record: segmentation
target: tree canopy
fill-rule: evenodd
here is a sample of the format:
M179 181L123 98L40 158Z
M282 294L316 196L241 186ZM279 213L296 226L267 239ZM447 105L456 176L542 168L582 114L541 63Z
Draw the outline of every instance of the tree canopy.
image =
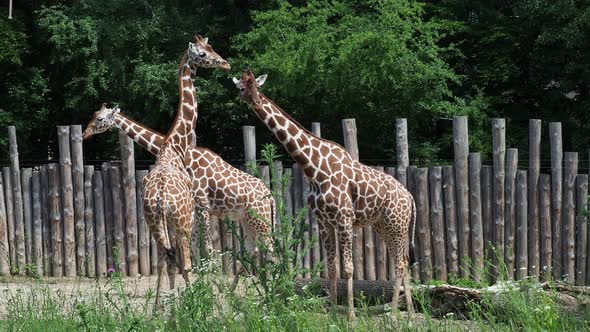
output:
M269 78L262 90L304 125L320 120L324 136L341 141L341 118L356 117L362 160L390 163L393 158L395 117L407 117L409 122L411 159L424 164L452 158L451 119L453 115L469 115L472 150L490 152L490 117L506 117L508 121L507 144L526 150L529 117L564 122L566 149L588 149L590 66L590 6L587 2L559 0L477 1L310 0L226 1L171 1L83 0L79 1L38 1L15 4L14 20L7 20L7 7L0 7L0 126L16 125L23 162L56 157L56 125L85 124L102 102L118 103L124 112L145 125L165 133L174 119L178 97L176 70L183 51L194 33L205 34L216 51L230 61L234 77L247 65L258 75L268 72ZM238 92L225 72L203 69L198 74L199 123L197 129L199 144L213 149L231 162L242 157L241 124L261 124L238 98ZM116 134L106 134L84 143L85 156L90 162L117 156ZM258 141L273 141L268 131L260 129ZM5 135L0 135L0 151L7 152ZM138 158L151 160L147 153L138 151Z

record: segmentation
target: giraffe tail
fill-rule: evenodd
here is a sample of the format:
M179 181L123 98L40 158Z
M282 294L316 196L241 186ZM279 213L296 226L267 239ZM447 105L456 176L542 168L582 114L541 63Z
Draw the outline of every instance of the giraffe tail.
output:
M157 206L161 216L162 226L163 230L165 234L166 244L165 242L164 246L168 260L176 262L176 258L175 247L171 244L168 231L167 216L167 211L168 207L166 203L167 201L165 196L167 192L162 184L166 181L160 181L160 185L158 189L158 192L156 196L157 202Z
M416 206L414 198L410 196L412 204L411 216L411 223L410 234L411 238L409 246L409 266L411 267L418 263L415 242L416 217L417 213Z

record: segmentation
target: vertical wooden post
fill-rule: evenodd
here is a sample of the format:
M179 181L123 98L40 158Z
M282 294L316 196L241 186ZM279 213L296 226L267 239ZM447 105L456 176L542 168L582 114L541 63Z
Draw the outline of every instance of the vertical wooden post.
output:
M249 162L256 161L256 145L255 126L243 126L242 128L243 132L244 150L246 164L247 166Z
M76 252L75 235L74 212L73 192L72 165L70 147L70 126L58 126L59 155L60 157L60 172L62 207L64 258L64 276L71 277L76 275Z
M21 186L20 170L17 143L16 130L14 126L8 126L9 146L10 151L11 173L13 207L14 219L15 245L16 251L15 260L14 262L20 276L25 273L26 256L25 251L23 200Z
M417 193L416 184L416 176L417 166L409 166L407 170L407 178L408 184L407 188L412 194L416 204L417 209L416 226L414 238L414 249L418 257L416 257L417 261L418 262L411 267L411 272L412 278L416 280L420 280L420 276L421 266L424 262L421 261L420 237L419 232L418 213L419 213ZM391 279L394 279L395 273L394 268L396 263L392 264L390 260L390 271Z
M148 170L138 170L136 173L136 189L138 194L136 196L137 215L138 235L139 268L139 271L142 276L146 276L150 274L149 247L150 236L144 213L142 195L144 189L143 182L144 177L148 174ZM191 238L191 246L193 258L198 262L198 250L199 238ZM194 229L199 229L195 222L193 226ZM195 253L195 248L197 249Z
M364 280L364 258L363 245L364 231L368 228L359 228L354 230L353 243L353 265L354 267L353 278L359 280ZM359 153L357 139L357 131L355 119L343 119L342 124L344 143L345 148L354 160L359 160Z
M373 231L373 240L375 248L376 279L381 280L387 280L388 269L387 268L388 260L389 258L386 244L380 236L378 236L377 231ZM376 166L375 169L381 172L385 172L384 167L380 166ZM395 175L395 168L393 172Z
M41 179L42 209L42 224L43 268L43 276L51 276L52 269L51 264L52 263L51 256L51 250L52 246L51 241L51 221L49 209L50 205L49 193L48 176L47 165L41 166L41 171L40 175Z
M564 162L564 172L563 195L564 202L563 211L563 253L564 274L566 275L566 279L573 284L575 281L575 212L575 184L578 166L578 156L577 152L566 152Z
M123 206L123 194L121 184L121 170L119 166L112 166L109 171L113 205L113 236L114 244L118 251L118 267L115 263L115 269L119 271L123 276L127 276L128 272L126 258L125 228L125 214Z
M105 207L103 182L104 176L101 171L95 171L93 179L94 212L95 222L95 237L96 259L96 275L100 277L102 276L106 276L107 270L107 245L106 236Z
M133 140L122 131L120 129L119 134L120 151L122 164L122 182L124 194L126 223L125 233L127 250L126 248L127 259L128 275L133 277L137 276L139 272L138 242L137 206L135 172L135 162Z
M447 270L445 252L445 236L444 215L442 185L442 167L431 167L429 171L430 210L430 221L432 228L432 240L433 244L432 247L434 255L434 276L436 280L447 281Z
M261 179L263 180L266 186L270 189L271 187L270 173L270 169L268 165L259 165L257 169L259 174L260 174Z
M416 227L420 243L421 277L421 281L425 283L429 282L432 278L432 249L430 227L428 184L428 168L418 168L415 172L416 196L416 202L417 214Z
M552 199L552 270L554 280L561 280L563 269L562 252L562 224L563 190L562 186L563 174L563 155L561 122L550 122L549 129L551 156L551 187L552 191L551 195Z
M321 126L320 122L312 122L312 130L311 130L314 135L318 137L321 137Z
M302 195L301 199L302 201L301 206L304 208L308 208L307 204L307 198L309 194L310 190L310 186L308 181L306 181L304 172L302 170L300 173L301 178L300 180L302 191ZM303 247L309 247L310 242L310 213L309 208L305 215L305 225L307 225L307 230L303 234ZM313 263L311 260L311 251L313 251L313 247L308 250L306 250L302 253L303 259L303 269L310 269ZM307 271L304 275L305 278L309 278L312 276Z
M94 175L94 166L84 166L84 180L83 184L84 200L84 213L83 217L84 222L85 258L85 263L86 271L84 271L87 276L91 278L96 275L96 260L95 237L94 206L95 208L94 199L93 181Z
M7 214L5 202L4 191L3 178L0 173L0 276L6 276L10 274L10 259L9 244L8 233Z
M272 166L271 173L271 177L272 187L273 191L276 191L282 194L283 190L283 173L284 169L281 161L274 161ZM273 227L277 227L280 221L280 215L278 209L276 209L273 223Z
M253 174L253 169L250 169L250 167L255 166L257 161L256 154L256 135L254 126L243 126L242 129L243 134L244 154L245 164L246 168L246 172ZM243 230L241 226L236 224L238 231L239 235L243 237ZM239 247L239 242L236 237L235 246L237 250L242 250ZM216 235L211 234L212 239ZM212 227L212 233L214 230Z
M293 172L292 168L284 168L284 174L288 179L285 190L285 204L284 208L288 219L296 215L294 211L294 196L293 191L294 187L293 182ZM289 262L289 266L290 272L293 267L292 262ZM277 209L279 208L277 203Z
M61 193L59 171L57 164L48 164L47 167L49 194L49 211L51 223L51 237L52 277L63 277L63 234L61 212Z
M301 209L305 207L303 199L302 174L302 170L300 166L295 163L292 168L293 174L293 206L295 215L297 215ZM303 253L301 252L303 248L303 241L301 238L297 252L297 257L293 258L295 259L294 265L302 264L303 260Z
M483 227L484 249L484 258L486 261L486 279L491 281L492 271L491 269L494 255L493 254L493 236L492 213L492 184L493 170L492 166L482 166L481 176L482 194L482 215Z
M459 246L460 274L463 277L469 277L469 240L470 236L469 217L469 197L468 174L468 156L469 152L468 139L468 118L465 116L456 116L453 120L453 141L454 147L456 195L457 217Z
M354 160L359 160L359 152L357 138L357 134L356 121L353 117L352 119L343 119L342 122L343 133L344 143L345 148L350 155L351 155Z
M150 263L150 270L151 274L157 274L158 255L158 251L157 244L154 237L150 232L149 236ZM156 166L152 164L152 165L149 166L149 171L150 171ZM197 220L200 220L201 216L197 215ZM211 222L215 221L212 218Z
M43 276L43 246L42 233L43 229L42 220L42 196L40 176L40 172L35 170L32 174L32 212L33 216L32 233L32 256L31 263L35 265L37 276ZM1 218L1 211L0 213L0 220ZM0 192L1 190L1 184L0 186Z
M224 273L229 276L233 275L234 265L230 252L233 250L233 241L231 233L228 228L226 224L224 219L219 219L221 232L220 233L222 238L221 241L223 246L222 251L226 254L222 256L222 261L223 265ZM251 238L247 238L246 241L255 241Z
M576 285L583 286L586 284L587 260L588 249L587 236L588 228L586 212L587 212L588 194L588 174L579 174L576 178L576 212L577 216L576 221L576 275L575 279Z
M540 155L541 141L541 120L535 119L529 120L529 158L528 185L529 229L528 243L529 265L529 274L534 280L538 280L540 268L539 245L539 198Z
M469 153L469 166L470 208L471 236L471 242L472 252L471 257L473 266L472 271L473 278L479 282L481 279L481 274L483 270L483 259L484 255L483 244L482 206L481 197L481 158L479 153Z
M70 125L70 138L72 161L73 198L74 208L75 239L76 247L76 257L77 275L80 276L87 274L86 259L86 231L85 222L84 177L83 153L82 142L82 130L80 125Z
M103 177L102 181L103 193L104 215L105 239L105 243L107 258L107 264L105 272L110 268L114 268L115 264L112 250L114 245L113 233L114 229L113 201L112 188L110 177L110 163L106 162L101 164L101 172Z
M10 167L3 167L2 176L3 174L4 185L6 204L7 228L8 234L8 243L10 262L10 267L11 273L15 272L18 268L16 254L17 249L16 245L15 228L14 204L13 195L14 192L12 186L12 173Z
M403 118L398 118L400 119L396 119L396 137L397 165L397 174L396 178L403 185L407 187L407 168L409 165L408 138L407 133L407 119Z
M506 151L505 138L505 119L492 119L493 146L493 164L494 168L493 179L493 200L492 205L493 231L494 244L496 253L495 254L494 266L496 266L495 276L498 276L501 263L501 259L504 255L505 219L505 206L504 208L505 198L504 184L505 178L505 155Z
M25 260L26 264L30 264L32 261L32 211L31 190L32 182L32 168L22 168L21 171L21 185L23 204L24 237L25 241Z
M445 226L447 239L446 240L446 251L448 262L447 261L448 269L448 273L457 276L459 275L459 259L458 254L459 250L458 246L457 229L457 218L455 202L455 194L454 171L453 166L444 166L442 169L443 174L444 208Z
M505 231L504 235L505 243L505 251L504 260L506 267L508 280L514 279L515 271L515 259L516 213L516 178L518 159L518 149L508 149L506 157L505 197Z
M516 248L517 252L516 264L517 270L516 277L519 281L523 279L527 276L528 268L528 256L527 249L528 251L527 236L528 233L527 228L527 213L528 209L527 202L527 171L517 171L517 213L517 244Z
M269 189L271 189L270 168L268 165L259 165L257 169L259 174L261 178ZM262 264L263 260L263 253L259 251L259 260ZM226 231L224 229L223 233L224 237L226 235ZM309 220L308 218L306 223L309 227ZM308 238L308 233L306 233L306 238ZM254 239L250 239L251 242ZM308 254L308 260L309 258L309 252ZM223 223L222 221L222 226L224 226Z
M541 174L539 180L539 204L540 230L541 238L540 247L541 251L540 260L540 267L541 277L540 279L544 281L550 279L552 271L552 235L551 212L551 180L550 175L545 174Z
M294 197L294 209L296 213L307 207L306 202L306 198L309 192L309 185L306 181L302 169L298 164L294 164L293 169L294 181L293 185ZM310 268L310 252L302 250L309 244L309 231L304 231L302 240L300 239L296 260L303 268ZM302 222L306 225L309 225L309 211L304 214L305 220ZM302 276L306 278L310 276L308 272Z

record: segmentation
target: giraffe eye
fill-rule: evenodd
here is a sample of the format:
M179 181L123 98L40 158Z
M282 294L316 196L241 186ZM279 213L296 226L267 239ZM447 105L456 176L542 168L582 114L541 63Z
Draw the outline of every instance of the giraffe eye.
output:
M98 117L97 119L98 121L102 121L105 119L102 117Z
M245 91L245 88L244 87L240 87L240 91L243 91L241 92Z
M206 53L204 52L200 52L199 51L198 56L202 58L206 56Z

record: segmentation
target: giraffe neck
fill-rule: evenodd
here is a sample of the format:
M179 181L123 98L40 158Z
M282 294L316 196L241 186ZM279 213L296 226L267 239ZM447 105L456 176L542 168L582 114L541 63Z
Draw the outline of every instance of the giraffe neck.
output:
M321 157L318 150L313 147L319 147L321 140L315 136L301 125L269 99L261 94L259 94L261 102L259 105L251 103L248 104L273 133L279 141L285 148L293 159L304 169L308 178L313 179L313 175L320 166L320 162Z
M115 126L123 131L138 144L152 154L157 156L163 143L164 143L165 137L159 133L138 123L131 119L120 113L117 113L115 117Z
M188 57L185 51L180 65L178 78L179 80L179 104L176 118L171 128L166 137L165 142L176 150L184 155L187 151L189 147L193 146L193 142L196 141L194 130L197 120L197 106L193 81L196 70L194 66L191 68L187 61Z

